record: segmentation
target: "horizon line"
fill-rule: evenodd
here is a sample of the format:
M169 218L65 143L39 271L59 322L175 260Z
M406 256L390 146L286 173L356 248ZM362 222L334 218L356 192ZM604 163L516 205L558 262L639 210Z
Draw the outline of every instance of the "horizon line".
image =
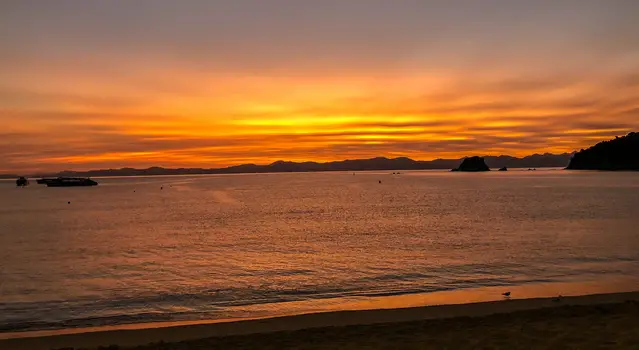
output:
M320 162L316 161L293 161L281 159L276 160L269 163L258 164L254 163L241 163L219 167L167 167L155 165L144 168L126 167L114 167L83 170L76 170L68 169L52 171L33 172L26 177L35 177L52 175L56 175L67 172L76 173L81 173L101 171L114 171L126 169L137 170L147 170L155 168L167 170L192 170L197 169L210 171L227 169L235 167L246 166L250 165L257 166L269 166L279 162L301 164L305 163L324 164L351 161L363 161L377 159L385 159L389 160L406 159L417 162L453 161L459 161L473 156L465 156L458 158L436 158L428 160L424 160L416 159L404 156L391 157L383 156L376 156L368 158L358 158L350 159L350 158ZM505 154L497 155L479 155L483 158L492 157L496 158L503 157L508 157L521 160L528 157L535 156L554 155L552 156L570 155L574 154L578 151L558 153L544 152L546 153L535 153L520 157ZM1 172L0 176L20 176L19 173L5 172Z

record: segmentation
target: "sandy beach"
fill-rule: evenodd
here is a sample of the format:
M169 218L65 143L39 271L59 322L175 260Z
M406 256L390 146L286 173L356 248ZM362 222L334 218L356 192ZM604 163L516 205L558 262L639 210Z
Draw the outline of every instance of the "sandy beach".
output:
M474 348L484 346L495 348L563 348L567 347L588 348L596 347L629 348L639 343L639 292L630 292L553 298L516 299L455 305L447 305L377 310L339 311L262 319L137 329L107 330L0 340L0 348L4 350L24 349L33 350L45 350L66 348L93 349L103 346L116 345L122 348L132 347L138 349L278 348Z

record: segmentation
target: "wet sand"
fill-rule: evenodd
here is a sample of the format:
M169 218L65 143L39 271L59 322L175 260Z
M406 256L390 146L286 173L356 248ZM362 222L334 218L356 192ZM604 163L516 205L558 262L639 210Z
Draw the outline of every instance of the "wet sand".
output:
M375 310L341 311L253 320L130 330L114 330L25 338L0 340L0 349L7 350L21 349L44 350L67 348L94 348L116 344L121 348L131 347L145 350L180 349L241 348L300 348L317 349L340 348L483 348L635 348L639 342L639 292L551 298L516 299L466 304Z

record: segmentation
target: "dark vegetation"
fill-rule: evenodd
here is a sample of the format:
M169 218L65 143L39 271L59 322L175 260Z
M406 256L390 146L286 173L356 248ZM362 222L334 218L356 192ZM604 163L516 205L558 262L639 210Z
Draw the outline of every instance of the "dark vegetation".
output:
M612 140L601 142L594 146L576 153L571 160L567 168L573 170L606 170L610 171L629 170L639 171L639 133L633 132L625 136L616 138Z

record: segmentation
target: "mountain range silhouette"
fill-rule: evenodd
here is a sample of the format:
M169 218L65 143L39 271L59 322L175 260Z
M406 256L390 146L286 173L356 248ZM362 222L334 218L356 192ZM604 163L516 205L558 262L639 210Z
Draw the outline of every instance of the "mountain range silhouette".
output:
M415 160L405 157L391 158L381 157L366 159L360 159L324 162L296 162L279 160L267 165L245 164L220 168L173 168L153 167L142 169L130 168L90 170L86 171L63 171L55 173L47 173L33 174L28 177L80 177L125 176L179 175L214 174L259 173L298 172L344 171L387 170L420 170L457 169L468 157L456 159L437 159L430 161ZM610 140L601 142L589 148L573 153L553 154L549 153L541 154L535 154L521 158L504 155L498 156L483 156L484 161L489 168L530 168L559 167L574 170L639 170L639 132L632 132L627 135ZM12 174L0 174L0 178L16 178L20 176Z
M120 176L180 175L213 174L258 173L293 172L346 171L383 170L421 170L450 169L458 167L465 158L453 159L437 159L430 161L423 161L415 160L405 157L391 158L379 157L368 159L359 159L327 162L323 163L315 162L294 162L280 160L266 165L246 164L221 168L173 168L153 167L142 169L128 168L81 171L64 171L56 173L38 174L31 177L56 176L79 177ZM492 168L499 168L503 167L514 168L566 167L570 161L572 154L568 153L560 154L536 154L520 158L509 156L484 156L487 165ZM15 178L15 175L6 175L2 177Z

